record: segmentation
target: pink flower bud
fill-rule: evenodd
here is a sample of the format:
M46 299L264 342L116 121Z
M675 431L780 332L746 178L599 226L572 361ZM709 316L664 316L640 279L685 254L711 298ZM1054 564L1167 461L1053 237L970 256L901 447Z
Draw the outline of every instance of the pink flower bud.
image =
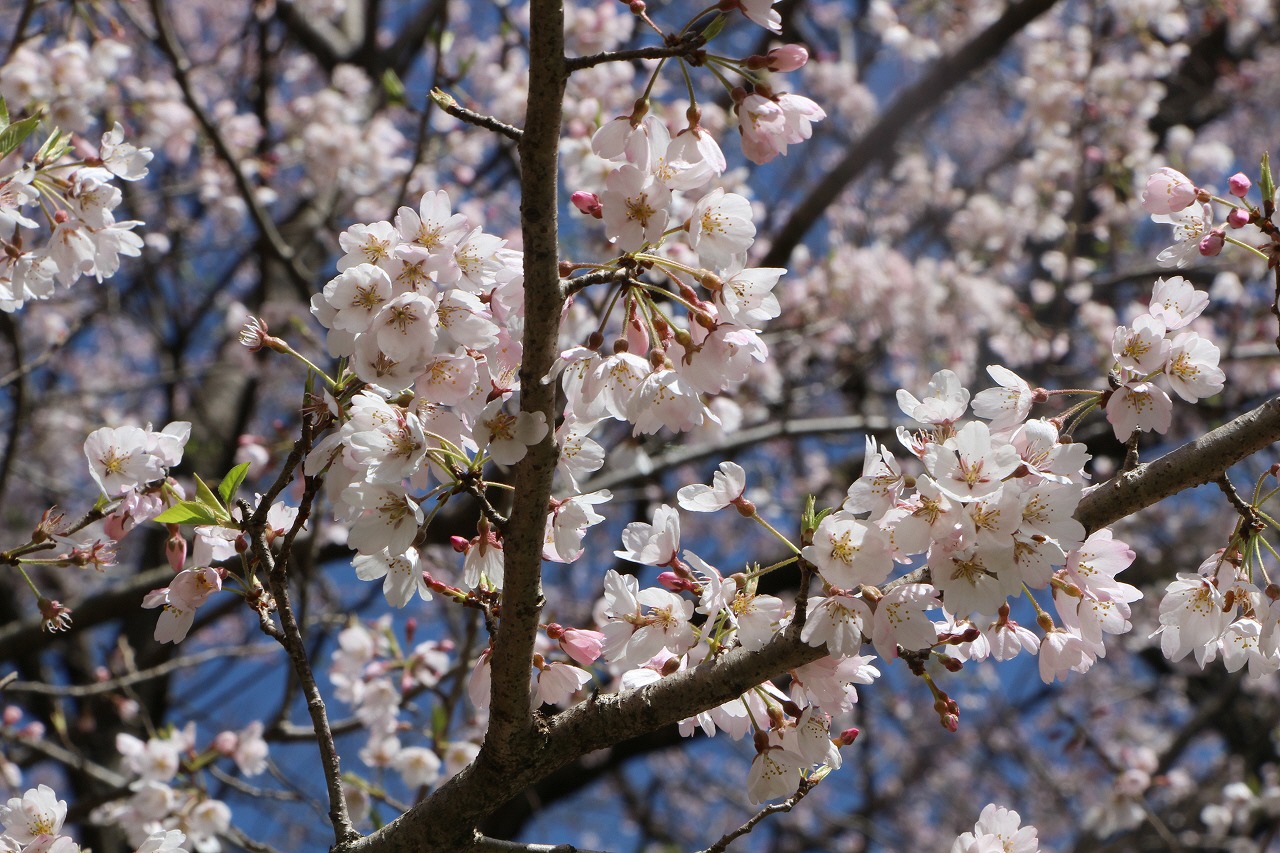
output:
M589 630L569 628L562 630L562 635L560 639L560 647L569 657L582 666L589 666L600 656L605 638L603 633ZM547 632L550 636L550 625Z
M1251 187L1251 181L1244 173L1239 172L1229 178L1229 191L1231 195L1243 199Z
M768 53L769 63L769 70L777 72L787 72L796 70L802 67L807 63L809 56L807 49L800 45L790 44L771 49Z
M470 540L460 536L455 535L450 537L450 542L454 551L458 553L467 553L470 548Z
M1219 255L1225 244L1224 232L1216 228L1200 240L1199 247L1199 253L1203 256L1209 257Z
M1249 223L1250 215L1246 209L1235 208L1227 215L1227 225L1231 228L1235 229L1243 227Z
M229 731L222 731L215 736L213 744L213 748L219 753L225 756L229 756L233 755L238 745L239 739L236 733Z
M681 577L673 571L661 572L658 578L658 582L665 588L673 592L696 592L695 586L691 580Z
M13 726L22 718L23 714L22 709L14 705L6 705L3 710L3 714L0 719L5 726Z
M602 219L602 207L598 196L594 193L583 191L578 191L571 194L571 201L578 210L583 213L598 219Z
M851 745L857 738L860 734L860 728L852 727L839 733L835 740L838 746L844 746Z
M185 564L187 555L187 542L180 532L175 531L166 539L165 548L166 559L174 572L180 572Z

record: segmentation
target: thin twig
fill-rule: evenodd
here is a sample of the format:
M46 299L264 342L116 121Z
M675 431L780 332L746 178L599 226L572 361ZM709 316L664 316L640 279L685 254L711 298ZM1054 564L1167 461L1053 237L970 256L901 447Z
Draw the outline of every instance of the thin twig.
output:
M519 143L523 137L523 131L510 125L506 124L491 116L478 113L461 106L452 96L437 88L430 93L431 100L443 111L452 116L472 125L495 132Z
M752 831L754 827L770 815L781 812L788 812L816 786L817 782L806 778L801 783L795 794L783 802L766 806L754 815L740 827L725 835L719 840L701 853L723 853L731 842Z
M108 693L161 677L183 668L199 665L214 660L230 657L247 657L275 651L275 646L268 644L231 648L214 648L198 653L172 659L154 667L136 671L104 681L80 685L60 685L35 682L16 682L5 688L6 692L35 694L74 698L81 698Z
M341 782L340 760L328 720L325 704L310 664L301 631L291 606L287 569L293 541L310 514L310 508L322 478L307 478L307 486L294 525L282 540L280 558L274 559L265 540L266 513L271 503L292 477L292 472L305 456L311 441L310 419L303 419L302 433L276 482L253 512L245 501L239 502L255 559L267 570L268 581L280 618L280 628L272 634L287 651L305 696L322 760L329 800L329 814L338 847L360 838L349 817ZM270 621L263 615L264 627Z
M14 745L23 747L50 760L55 761L102 784L115 789L125 790L129 783L129 779L108 768L94 762L78 753L58 745L47 739L26 739L7 734L0 728L0 737Z
M469 849L481 853L604 853L604 851L597 851L566 844L559 845L529 844L486 837L477 833L474 843Z
M605 63L693 56L706 44L698 34L691 34L686 40L672 46L656 46L600 53L584 56L567 58L565 62L566 70L571 73Z
M189 75L192 66L172 31L162 0L150 0L150 6L156 25L156 41L170 61L175 79L183 95L184 101L195 117L220 158L228 168L251 216L270 250L301 284L311 285L311 273L303 267L297 254L285 239L270 216L259 202L254 189L223 136L196 97Z

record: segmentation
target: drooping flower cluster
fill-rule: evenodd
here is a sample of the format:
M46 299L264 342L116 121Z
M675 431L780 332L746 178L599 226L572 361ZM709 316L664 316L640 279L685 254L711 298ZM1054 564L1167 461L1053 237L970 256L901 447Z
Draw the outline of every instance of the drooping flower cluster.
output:
M372 626L354 622L338 634L338 647L331 656L330 675L338 699L351 707L356 717L368 731L368 740L358 755L368 767L395 769L409 789L415 791L432 786L455 774L473 758L477 747L468 741L435 744L435 748L403 744L400 738L405 729L400 720L401 707L421 692L432 690L455 664L450 655L452 644L447 641L424 641L406 651L393 641L389 623L384 621Z
M66 162L70 144L55 133L36 158L0 180L0 242L6 249L0 256L0 311L15 312L27 301L50 299L60 284L64 289L88 274L100 282L118 272L121 256L139 256L143 241L134 231L141 221L117 221L114 212L122 200L121 190L113 183L116 179L135 181L145 177L152 152L124 142L124 130L117 124L103 135L94 155L78 162ZM47 235L30 214L42 208L49 216Z
M24 853L80 853L81 849L71 836L61 834L67 814L67 805L65 801L57 799L55 791L43 783L36 788L27 790L22 797L10 798L6 804L0 806L0 849ZM187 839L182 831L175 829L155 829L136 843L135 853L187 853L184 845Z
M197 853L214 852L222 848L217 838L230 828L231 810L225 803L208 795L198 787L189 767L224 755L231 757L242 774L252 776L264 772L267 749L259 722L237 733L224 731L204 750L197 750L194 723L180 730L173 729L144 741L127 734L117 734L116 747L131 778L131 796L97 807L89 818L96 824L115 826L123 830L131 845L141 845L139 849L169 850L169 847L146 847L157 839L167 839L164 843L182 843L185 838Z
M1180 573L1167 586L1160 605L1159 626L1152 636L1159 636L1162 653L1171 661L1179 661L1191 653L1201 668L1220 657L1227 671L1234 672L1246 667L1250 679L1258 679L1280 671L1280 589L1271 583L1261 589L1253 581L1241 554L1223 549L1206 559L1195 573Z

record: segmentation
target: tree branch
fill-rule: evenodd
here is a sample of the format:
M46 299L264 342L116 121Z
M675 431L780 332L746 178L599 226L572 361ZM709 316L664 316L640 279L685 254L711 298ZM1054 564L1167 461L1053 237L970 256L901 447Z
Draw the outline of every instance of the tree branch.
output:
M725 835L711 846L705 849L702 853L724 853L730 843L738 838L752 831L754 827L770 815L781 812L788 812L814 788L817 783L809 779L804 779L794 795L780 803L767 805L749 819L740 827Z
M556 358L560 318L565 298L559 270L557 207L558 153L565 74L563 54L563 9L561 0L534 0L530 12L530 80L526 125L519 147L521 163L521 225L523 234L525 325L520 382L521 411L541 415L548 427L546 436L515 466L515 498L504 536L505 575L500 624L493 643L490 723L483 747L501 766L521 763L521 746L534 732L529 691L533 649L542 606L541 557L552 479L558 456L554 433L555 384L546 378Z
M840 194L874 162L889 156L903 133L938 106L950 92L999 55L1009 41L1032 21L1053 7L1057 0L1024 0L1009 7L1001 17L954 53L940 59L914 84L902 91L871 128L852 144L843 159L816 185L796 208L775 239L759 267L785 267L794 249Z
M1280 440L1280 397L1277 397L1151 462L1141 464L1087 491L1074 515L1091 533L1186 489L1212 482L1234 465Z
M195 117L220 158L228 168L250 215L271 252L290 272L300 282L310 283L311 273L303 269L295 251L284 239L270 216L259 202L254 189L223 136L196 97L189 76L191 63L174 35L162 0L149 0L157 31L154 38L170 61L175 79L183 95L184 101Z

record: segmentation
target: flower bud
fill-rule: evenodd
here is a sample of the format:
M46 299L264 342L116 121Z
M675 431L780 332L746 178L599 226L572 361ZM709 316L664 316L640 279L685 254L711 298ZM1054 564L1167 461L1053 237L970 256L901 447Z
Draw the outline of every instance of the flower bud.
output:
M1219 229L1215 229L1202 238L1199 244L1199 252L1203 257L1215 256L1221 253L1225 243L1224 232Z
M222 755L227 756L233 755L238 745L239 741L237 734L231 731L221 731L215 737L213 743L213 748Z
M673 571L666 571L659 574L657 579L660 585L673 592L695 592L696 588L692 581L679 575Z
M1249 223L1250 217L1249 213L1246 209L1235 208L1227 215L1227 225L1231 228L1235 229L1243 227Z
M583 191L577 191L571 194L571 201L576 208L584 214L589 215L597 219L602 219L602 209L599 197L594 193Z
M1238 198L1244 198L1251 187L1251 181L1244 173L1239 172L1229 178L1229 190L1230 194Z
M857 739L860 734L860 729L854 727L841 731L834 741L838 747L850 745Z
M769 70L777 72L787 72L796 70L802 67L807 63L809 56L807 49L800 45L790 44L771 49L768 53L769 65Z

